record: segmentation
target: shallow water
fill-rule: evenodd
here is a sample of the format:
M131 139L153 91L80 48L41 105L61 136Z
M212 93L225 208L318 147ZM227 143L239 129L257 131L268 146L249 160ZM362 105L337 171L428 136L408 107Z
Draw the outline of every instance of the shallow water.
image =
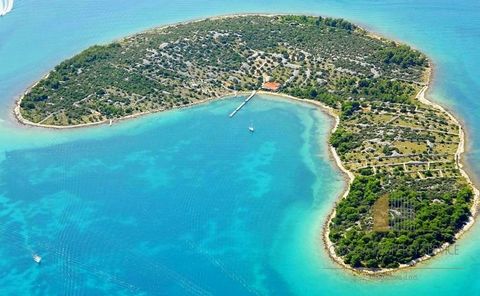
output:
M41 294L95 295L100 294L294 294L299 295L334 294L433 294L440 295L479 294L480 248L476 241L480 231L477 224L457 245L457 249L415 269L383 280L365 280L339 270L327 257L321 247L320 229L343 185L342 178L329 160L325 143L330 125L328 117L309 106L257 97L231 121L226 115L238 104L239 98L124 122L113 126L65 131L55 131L18 127L10 117L14 98L57 63L90 45L104 42L154 26L207 16L243 12L291 12L342 16L396 39L405 41L426 52L436 63L432 97L454 111L465 124L470 137L468 159L472 171L478 175L480 120L478 116L480 87L476 79L480 74L480 4L476 1L388 1L365 0L357 1L241 1L103 1L17 0L13 12L0 20L0 289L4 295ZM32 251L44 256L39 267L31 259ZM257 130L252 136L246 128L252 120Z
M264 291L281 292L285 284L278 274L285 264L295 263L294 253L304 252L296 244L286 251L284 243L294 241L304 230L315 227L319 233L321 206L330 203L341 188L342 182L324 155L326 147L317 141L326 142L329 121L312 107L263 98L259 96L232 120L226 115L240 102L242 98L220 101L199 107L142 118L142 126L133 121L99 129L104 133L131 125L137 125L134 132L127 131L104 139L86 139L35 149L25 149L8 152L2 164L2 211L0 217L2 228L1 286L6 287L22 278L22 285L13 285L12 291L36 290L36 285L50 294L59 291L76 291L83 293L127 291L153 293L160 290L165 293L203 291L219 294ZM41 266L34 266L30 256L33 251L44 256ZM258 128L251 134L247 128L251 120Z

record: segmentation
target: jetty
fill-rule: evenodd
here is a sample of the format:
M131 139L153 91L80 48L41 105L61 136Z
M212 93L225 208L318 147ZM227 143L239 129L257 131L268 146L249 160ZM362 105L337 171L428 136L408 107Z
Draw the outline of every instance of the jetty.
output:
M238 107L232 112L230 113L229 117L232 117L239 111L254 97L256 93L255 89Z

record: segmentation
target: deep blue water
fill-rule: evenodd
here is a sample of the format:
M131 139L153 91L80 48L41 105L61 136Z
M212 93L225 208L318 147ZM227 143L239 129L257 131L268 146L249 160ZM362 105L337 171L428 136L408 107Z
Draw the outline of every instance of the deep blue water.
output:
M243 12L290 12L342 16L393 38L407 42L427 53L435 63L435 79L431 97L455 112L465 125L470 138L467 157L472 173L479 176L480 142L480 103L478 99L480 70L480 3L476 1L418 0L377 1L373 0L345 1L222 1L216 0L194 1L105 1L17 0L13 12L0 19L0 295L154 295L191 294L240 295L250 294L273 295L348 295L357 294L480 295L479 225L475 226L457 245L457 251L439 257L410 271L382 280L365 280L339 270L326 256L320 241L320 229L343 186L342 178L328 158L326 143L330 123L327 116L307 106L258 96L232 120L227 116L241 98L221 101L185 110L150 116L107 127L65 131L53 131L18 127L10 114L14 99L29 85L62 60L93 44L104 42L154 26L214 15ZM39 267L31 259L32 251L44 256ZM252 135L246 128L252 120L258 130Z

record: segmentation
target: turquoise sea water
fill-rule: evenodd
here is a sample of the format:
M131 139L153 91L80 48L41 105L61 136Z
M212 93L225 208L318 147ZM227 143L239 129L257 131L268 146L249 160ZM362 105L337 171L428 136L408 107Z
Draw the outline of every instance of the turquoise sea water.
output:
M480 295L479 225L475 226L457 245L457 249L416 268L382 280L369 280L353 276L339 269L327 258L320 241L320 229L343 185L342 178L328 158L326 143L330 122L327 116L307 106L258 96L231 121L227 116L241 98L219 101L190 109L149 116L108 127L63 131L41 130L17 126L11 115L14 98L57 63L90 45L104 42L154 26L208 16L244 12L290 12L328 15L345 17L390 37L408 42L431 56L436 66L432 97L454 111L465 124L470 137L467 158L472 172L480 176L479 116L480 38L480 4L476 1L382 1L370 0L348 1L241 1L104 1L16 0L13 12L0 19L0 295L136 295L140 294L289 295L412 295ZM44 256L39 267L31 259L32 251ZM252 120L258 130L252 135L246 128Z

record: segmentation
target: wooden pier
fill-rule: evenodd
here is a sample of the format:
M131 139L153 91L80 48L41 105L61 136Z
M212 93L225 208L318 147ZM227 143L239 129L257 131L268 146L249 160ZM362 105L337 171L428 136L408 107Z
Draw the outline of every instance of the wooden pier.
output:
M250 96L245 99L245 101L240 104L234 111L230 113L229 117L232 117L239 111L254 97L256 93L256 91L253 91L250 95Z

